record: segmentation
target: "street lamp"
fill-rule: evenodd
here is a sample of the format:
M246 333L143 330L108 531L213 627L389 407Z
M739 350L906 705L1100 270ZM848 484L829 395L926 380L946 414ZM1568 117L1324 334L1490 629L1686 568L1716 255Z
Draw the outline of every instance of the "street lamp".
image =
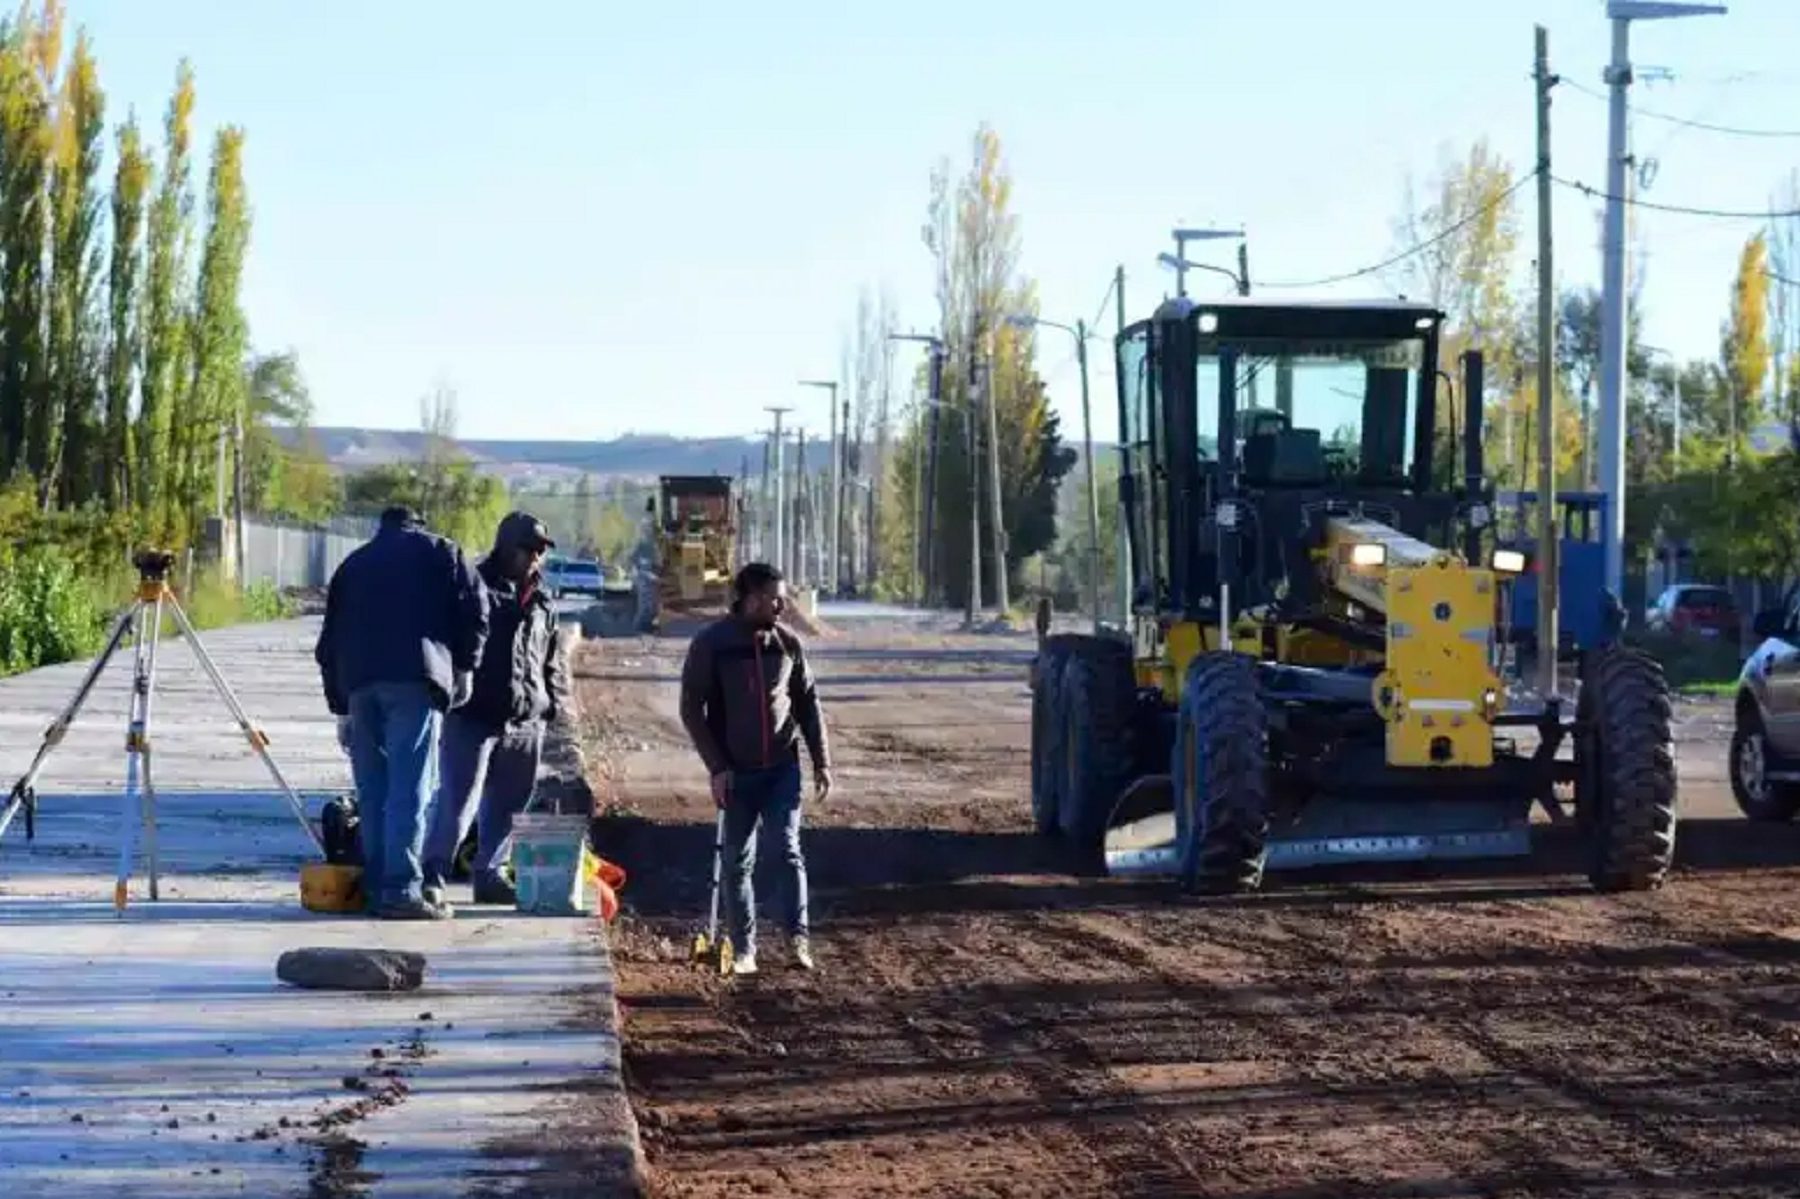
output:
M829 524L827 541L830 561L824 582L828 587L828 595L836 595L840 587L839 566L839 520L841 515L840 474L840 457L837 402L839 386L836 380L800 380L800 386L829 390L830 396L830 439L831 453L830 476L830 493L827 517Z
M1612 54L1603 78L1609 86L1609 126L1603 268L1600 401L1601 415L1601 488L1608 498L1608 534L1605 540L1605 587L1618 597L1622 594L1625 489L1623 395L1628 332L1625 296L1625 210L1629 151L1627 145L1627 92L1633 77L1629 53L1630 23L1634 20L1656 20L1725 13L1723 5L1667 2L1663 0L1609 0L1607 15L1612 23Z
M1042 326L1058 329L1068 333L1074 338L1080 375L1084 450L1086 465L1086 494L1090 539L1089 600L1096 637L1101 633L1100 589L1099 514L1092 433L1087 346L1089 335L1085 322L1078 319L1074 327L1028 314L1009 316L1006 323L1015 328L1026 329Z
M1177 295L1186 297L1185 276L1188 269L1199 269L1221 274L1232 279L1239 295L1249 295L1249 278L1246 235L1243 229L1203 228L1175 228L1171 233L1176 248L1174 254L1160 254L1158 262L1175 270L1177 278ZM1191 241L1231 240L1236 239L1239 243L1238 252L1239 268L1237 272L1208 264L1191 261L1186 255L1186 244Z

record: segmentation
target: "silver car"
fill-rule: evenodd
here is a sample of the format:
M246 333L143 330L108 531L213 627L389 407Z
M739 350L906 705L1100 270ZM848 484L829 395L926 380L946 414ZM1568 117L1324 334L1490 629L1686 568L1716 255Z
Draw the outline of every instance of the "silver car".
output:
M1800 811L1800 597L1798 593L1785 607L1760 612L1752 625L1759 642L1742 669L1737 690L1735 724L1728 769L1735 799L1745 815L1754 820L1789 821Z

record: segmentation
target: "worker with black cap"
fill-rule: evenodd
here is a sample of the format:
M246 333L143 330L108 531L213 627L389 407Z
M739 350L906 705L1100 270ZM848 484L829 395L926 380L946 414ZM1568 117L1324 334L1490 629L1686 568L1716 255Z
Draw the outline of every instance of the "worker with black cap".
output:
M507 860L513 819L529 802L537 779L545 727L567 709L568 681L555 608L540 582L545 552L555 546L542 522L529 513L514 511L500 522L492 551L477 568L488 595L489 634L469 702L447 715L440 750L439 784L423 861L426 899L441 905L455 854L473 824L477 831L473 894L476 903L515 903L517 892L501 870Z

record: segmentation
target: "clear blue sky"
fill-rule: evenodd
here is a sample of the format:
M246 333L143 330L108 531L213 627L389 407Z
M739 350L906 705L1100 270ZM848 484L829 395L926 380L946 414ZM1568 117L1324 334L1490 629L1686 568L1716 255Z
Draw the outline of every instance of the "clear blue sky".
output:
M70 0L71 19L93 32L113 116L129 105L158 127L178 56L194 60L202 131L226 120L246 125L255 228L245 301L258 347L298 349L323 423L415 428L421 395L439 378L458 389L464 436L594 438L627 432L750 433L764 424L763 404L788 403L822 426L825 393L799 391L793 381L835 372L860 285L888 285L911 327L930 325L930 264L919 238L929 169L986 119L1001 133L1014 176L1026 271L1039 281L1046 318L1093 317L1115 264L1124 262L1132 320L1172 286L1154 263L1176 221L1246 225L1254 276L1271 280L1323 276L1385 257L1404 184L1483 133L1521 170L1532 155L1531 24L1549 26L1554 69L1596 89L1608 47L1602 0L1330 0L1099 6L1090 3L618 4L570 0L494 6L453 0L156 0ZM1637 26L1634 58L1675 72L1674 81L1637 88L1642 105L1728 125L1800 127L1800 3L1737 0L1730 15ZM1713 354L1738 247L1754 225L1645 214L1647 337L1685 355ZM1800 159L1800 140L1735 139L1640 119L1637 149L1660 160L1650 200L1756 210ZM1605 106L1564 89L1556 106L1556 171L1600 185L1604 175ZM1598 280L1596 204L1564 192L1557 202L1558 272L1570 284ZM1039 353L1059 408L1079 411L1069 340L1047 331ZM1103 343L1096 356L1097 433L1110 435L1112 390ZM1377 278L1330 294L1383 294Z

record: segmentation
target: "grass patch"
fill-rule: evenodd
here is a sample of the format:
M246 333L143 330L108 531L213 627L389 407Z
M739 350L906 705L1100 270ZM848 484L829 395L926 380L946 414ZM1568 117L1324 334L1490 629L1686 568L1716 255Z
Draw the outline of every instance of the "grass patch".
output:
M0 551L0 677L92 656L99 651L115 619L135 595L137 573L122 565L83 574L69 555L49 545L18 552ZM190 592L177 594L195 628L203 630L283 619L296 615L298 605L270 584L261 582L242 589L222 578L215 570L198 575ZM178 631L172 615L164 615L162 634L175 637Z

